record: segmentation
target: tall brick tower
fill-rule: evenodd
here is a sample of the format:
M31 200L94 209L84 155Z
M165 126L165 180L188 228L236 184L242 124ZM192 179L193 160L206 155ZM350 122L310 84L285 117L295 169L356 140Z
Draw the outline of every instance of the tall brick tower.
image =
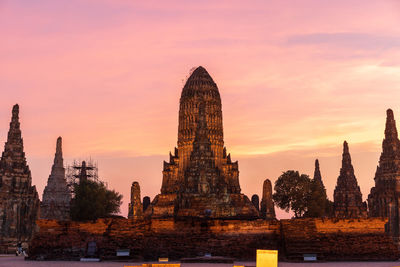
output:
M19 119L19 107L16 103L12 110L12 117L8 136L0 162L0 235L1 245L6 247L1 247L0 250L6 250L8 246L15 246L16 241L27 242L33 234L35 227L35 222L39 214L39 207L40 203L36 189L32 184L31 173L26 161L21 134Z
M153 217L184 216L200 217L207 216L220 218L225 217L259 217L258 212L247 197L240 193L238 162L232 162L230 155L227 155L223 139L222 112L221 98L216 84L206 70L200 66L194 70L188 79L182 91L180 101L178 135L178 146L170 157L169 163L164 161L161 194L156 196L146 214Z
M182 161L179 169L182 170L186 169L189 164L191 152L193 149L193 143L195 138L199 114L200 103L205 103L206 131L213 152L215 164L219 167L222 163L224 143L223 139L222 108L220 95L216 84L206 70L201 66L196 69L188 79L182 91L180 102L179 116L178 137L178 156Z

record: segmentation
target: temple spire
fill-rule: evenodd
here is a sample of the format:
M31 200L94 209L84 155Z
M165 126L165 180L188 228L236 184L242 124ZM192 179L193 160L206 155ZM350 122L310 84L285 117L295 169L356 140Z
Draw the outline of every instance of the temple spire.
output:
M62 146L62 138L58 136L56 144L56 150L54 159L54 163L52 166L51 172L48 179L47 184L43 192L43 194L40 212L40 217L44 219L48 219L67 220L70 218L70 207L71 195L67 183L65 176L65 169L63 165Z
M349 218L366 217L366 203L362 201L362 195L359 187L354 173L354 169L351 162L351 157L349 151L348 143L344 140L343 147L342 162L342 166L340 170L340 174L337 180L337 184L334 193L334 209L335 217L344 218Z
M18 182L22 185L26 182L29 187L31 184L31 180L30 171L26 161L25 156L23 145L23 141L21 136L21 132L19 118L19 107L17 103L12 109L12 116L9 130L7 140L5 144L4 149L0 162L0 172L5 173L7 172L9 176L13 176L18 173L28 173L30 174L23 179ZM18 186L17 183L12 182L12 187ZM7 183L6 179L2 179L2 181Z
M199 91L200 90L210 90L214 91L219 94L218 89L214 81L210 75L204 67L200 66L199 66L192 72L190 76L187 80L185 85L183 89L183 94L189 92L193 90Z
M341 173L344 171L348 171L351 170L352 174L350 175L354 176L354 170L351 161L351 157L349 151L349 149L347 141L344 141L343 146L342 160L342 164Z
M390 109L388 109L386 113L387 113L386 123L385 132L385 139L390 140L396 140L398 137L398 135L396 127L396 123L394 117L393 111Z
M17 103L12 109L12 115L8 135L0 161L0 226L1 224L0 238L3 246L14 246L18 242L27 242L35 231L36 226L35 222L38 216L40 202L37 194L36 187L31 185L32 181L31 173L27 164L24 151L19 119L19 107Z
M323 186L322 177L320 171L319 161L317 158L315 161L315 166L314 175L313 179L316 181L319 181Z
M220 167L224 163L223 156L223 149L224 145L223 136L222 113L221 99L217 85L204 67L200 66L195 69L187 80L182 91L180 100L178 134L178 141L179 175L181 180L183 175L189 164L191 154L197 131L197 124L200 114L200 106L204 104L205 129L212 149L216 166Z
M385 133L385 137L383 141L382 148L383 146L382 156L385 157L391 157L395 156L396 158L400 157L399 151L400 147L400 142L398 138L398 134L396 126L396 121L395 121L393 112L390 108L386 112L387 116L386 118Z
M7 142L6 144L5 151L10 149L10 144L14 144L18 146L18 152L20 151L22 152L23 143L21 135L20 125L19 118L19 106L20 105L16 104L13 107L12 112L12 116L9 129Z
M12 122L19 122L19 106L20 105L16 104L13 106L12 113Z
M379 163L374 177L375 185L371 190L368 198L369 216L374 217L389 217L391 216L389 204L394 202L400 189L399 183L400 179L400 142L398 138L398 133L396 127L396 123L393 112L390 108L386 112L386 122L384 134L384 138L382 144L382 152L380 156Z
M56 147L56 151L54 161L54 166L63 167L63 163L62 146L62 138L60 137L57 138Z
M170 161L163 164L163 176L161 193L155 197L150 206L146 211L146 216L165 217L211 217L215 218L236 217L256 218L260 216L256 208L245 195L240 193L238 162L231 162L231 157L224 148L221 98L217 86L206 69L200 66L191 73L185 84L181 94L179 112L178 139L176 152L170 156Z

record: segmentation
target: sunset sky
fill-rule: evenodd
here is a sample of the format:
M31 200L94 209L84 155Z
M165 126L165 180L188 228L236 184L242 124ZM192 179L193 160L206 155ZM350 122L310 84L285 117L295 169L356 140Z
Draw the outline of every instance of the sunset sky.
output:
M201 65L205 67L218 85L222 100L225 144L233 160L239 160L241 191L251 197L253 193L261 194L263 179L268 178L274 182L283 171L293 169L312 176L316 157L320 160L322 176L331 201L341 162L342 142L348 140L355 171L364 199L369 193L380 154L387 108L392 108L396 117L400 122L400 2L396 0L234 1L157 1L101 0L36 1L0 0L0 143L6 142L12 106L16 103L20 104L21 125L27 159L40 198L48 177L55 152L56 137L62 136L65 163L90 157L98 162L100 178L124 195L121 213L126 217L131 182L140 182L142 196L149 195L152 199L160 190L162 178L162 163L177 143L178 113L180 93L191 68ZM286 218L291 216L278 211L278 218Z

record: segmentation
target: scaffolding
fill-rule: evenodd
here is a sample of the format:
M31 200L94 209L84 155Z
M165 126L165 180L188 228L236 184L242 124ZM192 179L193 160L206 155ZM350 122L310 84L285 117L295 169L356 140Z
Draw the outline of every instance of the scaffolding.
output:
M71 191L72 191L73 187L74 184L79 183L79 179L81 175L82 167L82 163L84 162L86 163L85 167L86 171L86 177L91 180L98 182L99 181L98 172L98 163L90 158L87 160L77 160L75 159L71 165L67 165L66 170L66 177L67 183Z

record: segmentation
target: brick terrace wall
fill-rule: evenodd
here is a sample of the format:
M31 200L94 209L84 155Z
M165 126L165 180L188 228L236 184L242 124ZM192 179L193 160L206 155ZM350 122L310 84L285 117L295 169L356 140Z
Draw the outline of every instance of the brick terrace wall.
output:
M317 253L319 259L330 260L390 260L397 259L397 248L390 238L384 234L384 226L387 220L381 219L337 220L333 219L302 219L274 221L258 220L199 220L189 219L183 220L163 219L139 221L117 218L97 220L93 223L63 222L51 220L40 220L36 222L41 229L34 237L30 244L29 253L31 259L78 259L85 256L88 241L96 241L100 256L104 259L115 259L116 250L129 248L131 252L131 258L139 260L154 260L160 257L167 257L171 259L200 256L209 253L216 256L225 256L243 260L255 260L256 249L279 249L279 257L289 260L302 260L302 253Z
M278 221L270 221L258 220L250 221L228 220L187 220L175 221L171 219L163 219L143 221L136 221L125 219L101 219L93 223L61 222L50 220L37 220L40 230L34 237L30 245L29 254L31 259L78 259L84 256L88 241L96 241L100 256L105 259L115 259L116 250L130 248L133 259L144 260L153 260L163 256L172 259L179 259L185 257L193 257L209 253L213 255L226 256L243 259L255 259L256 249L278 249L280 234L280 225Z
M318 258L324 260L395 260L399 257L397 247L389 236L385 235L384 228L387 219L373 218L368 219L309 219L281 220L282 241L282 246L287 259L290 260L301 260L303 254L310 253L316 253Z

